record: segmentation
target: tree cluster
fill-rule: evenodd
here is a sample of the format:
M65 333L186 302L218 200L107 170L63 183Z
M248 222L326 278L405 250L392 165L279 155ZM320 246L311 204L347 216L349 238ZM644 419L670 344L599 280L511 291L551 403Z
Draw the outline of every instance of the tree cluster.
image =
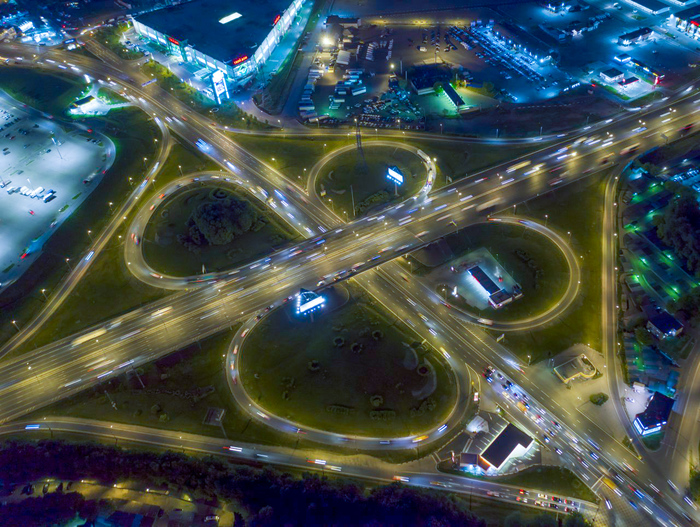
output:
M446 526L483 527L485 523L468 511L461 501L449 495L430 490L409 488L396 484L375 487L368 491L356 483L339 479L328 480L317 475L306 474L299 478L270 469L227 464L216 458L193 458L174 452L158 453L121 450L113 447L89 443L69 443L52 440L36 442L6 442L0 448L0 471L6 481L25 482L50 477L68 480L87 478L109 485L125 479L141 481L155 487L184 490L201 499L234 501L244 507L249 516L247 524L254 527L323 525L342 526Z
M210 201L201 204L194 210L187 223L187 234L179 236L179 241L191 250L205 245L224 245L230 243L236 237L251 231L257 231L265 225L264 219L247 200L239 200L227 198L222 200Z
M674 249L675 253L685 260L688 270L700 277L700 210L696 199L687 193L683 193L672 200L663 215L655 218L655 222L657 226L657 234L663 242Z
M53 492L40 497L30 497L19 502L8 504L0 507L0 524L4 527L44 527L48 525L64 525L75 519L77 514L82 520L94 521L100 512L110 514L114 509L113 505L106 500L87 500L78 492L63 493L59 492Z
M563 525L563 527L588 527L592 524L586 520L583 515L577 512L571 513L564 519L563 523L559 523L552 515L544 514L526 518L519 512L514 512L505 518L504 527L557 527Z

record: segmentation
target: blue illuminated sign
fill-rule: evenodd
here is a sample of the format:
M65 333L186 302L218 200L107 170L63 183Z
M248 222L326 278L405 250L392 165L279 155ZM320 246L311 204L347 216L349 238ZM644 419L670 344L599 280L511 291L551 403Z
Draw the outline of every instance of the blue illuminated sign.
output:
M389 167L387 173L387 178L392 181L398 185L402 185L404 181L404 177L401 173L397 167Z
M297 298L296 306L297 314L307 314L321 308L325 303L325 298L322 296L310 291L302 289Z

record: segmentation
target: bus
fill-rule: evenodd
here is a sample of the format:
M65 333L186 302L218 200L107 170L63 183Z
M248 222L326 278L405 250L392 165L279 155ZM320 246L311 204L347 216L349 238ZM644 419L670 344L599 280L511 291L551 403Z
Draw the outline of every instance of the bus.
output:
M609 477L605 476L602 479L602 481L608 488L614 492L619 496L621 496L622 495L616 484Z

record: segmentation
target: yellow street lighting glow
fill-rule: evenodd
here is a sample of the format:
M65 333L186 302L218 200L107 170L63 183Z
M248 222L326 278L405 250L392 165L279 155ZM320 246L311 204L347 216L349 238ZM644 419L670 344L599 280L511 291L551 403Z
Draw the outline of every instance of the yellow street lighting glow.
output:
M236 12L233 13L219 20L219 23L224 24L239 18L242 16L240 13Z

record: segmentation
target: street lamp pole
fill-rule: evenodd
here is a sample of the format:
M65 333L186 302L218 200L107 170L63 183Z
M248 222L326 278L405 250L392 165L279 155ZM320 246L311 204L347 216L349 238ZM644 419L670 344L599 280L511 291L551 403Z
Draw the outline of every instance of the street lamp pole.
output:
M13 324L19 333L20 329L15 320L12 320L12 324Z

